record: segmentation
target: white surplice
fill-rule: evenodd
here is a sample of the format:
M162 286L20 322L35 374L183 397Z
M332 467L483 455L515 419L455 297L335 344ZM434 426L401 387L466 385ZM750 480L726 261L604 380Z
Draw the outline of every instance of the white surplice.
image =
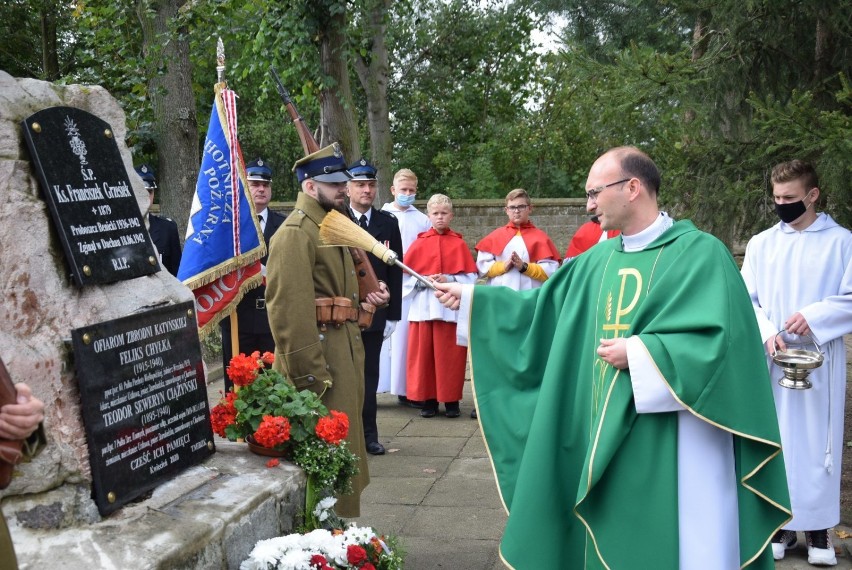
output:
M406 387L406 361L408 338L408 320L407 316L410 308L410 298L403 298L401 306L401 318L390 337L383 342L380 357L380 371L377 392L381 393L390 391L394 395L405 396L407 392ZM392 213L397 219L402 240L403 252L397 252L402 257L418 234L431 229L431 224L427 216L412 205L405 210L398 210L393 203L387 203L382 206L382 210Z
M482 250L477 253L476 265L481 275L485 275L496 261L510 261L513 252L517 253L522 261L538 263L549 278L559 266L559 262L554 259L531 260L525 243L521 235L515 235L507 244L502 253L498 256ZM540 287L544 283L518 271L509 271L509 272L489 279L488 285L501 285L509 287L515 290L526 290Z
M784 528L791 530L819 530L835 526L839 521L839 498L846 382L846 355L842 336L852 332L852 234L823 212L811 226L799 232L782 222L753 237L747 245L742 274L751 296L763 340L767 341L784 328L785 321L797 311L804 316L825 357L823 365L808 376L814 387L808 390L792 390L777 385L783 373L768 356L794 519ZM816 350L807 337L785 337L788 347Z

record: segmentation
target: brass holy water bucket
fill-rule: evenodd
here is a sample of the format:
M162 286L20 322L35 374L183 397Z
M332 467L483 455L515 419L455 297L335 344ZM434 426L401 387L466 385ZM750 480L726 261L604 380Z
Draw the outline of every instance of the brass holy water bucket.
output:
M772 355L773 362L782 369L784 376L777 382L781 387L797 390L811 389L812 384L807 378L811 371L821 366L824 360L824 356L818 344L810 335L806 335L818 351L788 348L779 352L775 346L775 340L780 333L786 331L781 331L773 337L773 345L774 351Z

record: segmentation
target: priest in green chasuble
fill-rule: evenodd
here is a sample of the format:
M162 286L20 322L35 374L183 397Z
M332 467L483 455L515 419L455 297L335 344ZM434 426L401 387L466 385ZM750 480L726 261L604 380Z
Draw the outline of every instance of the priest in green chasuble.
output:
M459 342L469 344L473 387L479 419L504 506L510 513L499 553L510 568L700 569L775 568L768 541L791 517L778 425L760 337L746 288L730 253L720 241L685 221L674 221L656 206L660 175L652 159L634 147L620 147L607 152L592 165L587 182L587 209L599 217L604 231L618 229L622 236L602 242L558 270L540 289L518 292L506 288L438 284L438 298L448 307L459 308Z

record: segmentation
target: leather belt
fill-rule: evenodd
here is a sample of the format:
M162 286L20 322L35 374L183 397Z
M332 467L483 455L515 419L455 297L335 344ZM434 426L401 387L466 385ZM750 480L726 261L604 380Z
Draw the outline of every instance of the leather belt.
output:
M375 309L373 305L361 302L359 306L353 306L353 301L346 297L315 298L316 315L317 323L323 331L328 325L338 328L346 322L357 322L360 328L364 329L370 326Z

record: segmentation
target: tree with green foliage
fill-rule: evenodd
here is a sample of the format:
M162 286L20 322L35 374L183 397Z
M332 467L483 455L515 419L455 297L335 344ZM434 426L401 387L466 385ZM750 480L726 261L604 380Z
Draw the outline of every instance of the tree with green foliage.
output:
M390 123L389 105L387 96L390 77L389 53L386 42L386 30L390 21L389 9L391 5L390 0L365 0L363 7L363 12L354 14L349 27L350 42L353 46L353 66L366 99L366 122L368 127L371 162L376 167L378 188L376 200L380 203L388 202L393 199L389 189L392 184L392 137Z
M747 2L691 0L672 1L663 6L649 0L633 0L629 3L591 3L572 1L555 7L565 19L565 49L547 76L557 76L563 91L556 101L574 99L601 148L617 144L637 144L649 152L661 166L664 176L663 201L730 243L775 222L768 208L768 173L775 163L797 157L813 161L822 175L823 190L829 195L828 209L842 224L850 225L849 126L850 19L852 8L843 3L753 0ZM591 110L600 117L593 122L588 115Z
M185 234L199 170L200 156L198 145L199 136L196 109L191 80L192 74L186 30L180 23L178 13L186 4L186 0L170 0L166 1L138 0L136 7L143 34L143 51L147 65L148 95L153 113L153 133L157 145L158 167L157 171L159 186L169 190L161 193L160 200L163 212L173 217L178 225L180 235Z
M536 145L523 125L529 118L528 104L538 81L536 67L538 59L529 37L536 21L531 11L521 3L423 0L414 4L415 19L399 13L395 19L397 26L390 42L393 67L389 101L393 116L394 162L397 167L409 167L419 174L421 188L427 192L445 192L454 197L470 198L500 196L513 187L530 182L529 164L523 159ZM535 195L541 195L542 186L527 187Z
M319 1L209 0L154 2L147 0L78 0L74 4L37 0L35 12L25 0L10 0L0 6L4 36L0 43L0 67L15 74L46 78L58 68L59 81L102 84L120 100L127 114L129 142L137 159L149 161L167 149L169 136L193 137L176 118L176 131L154 113L165 105L191 120L187 101L193 100L199 116L208 116L215 73L215 47L218 36L226 43L228 85L239 94L240 137L247 160L263 155L276 168L275 199L293 199L299 188L288 169L303 151L267 72L275 65L303 116L322 142L342 139L349 160L356 160L364 147L379 168L384 193L394 169L409 166L421 177L421 196L441 190L455 197L501 197L512 187L524 187L536 197L581 197L588 167L599 153L614 145L635 144L650 152L664 172L663 202L678 215L689 216L730 243L773 221L768 196L768 172L775 163L795 157L813 160L820 173L828 210L843 224L851 226L850 197L850 4L791 0L698 0L594 2L539 0L402 0ZM182 6L156 34L145 30L137 5L148 15L168 6ZM184 89L174 103L166 103L165 72L180 68L193 90ZM559 24L558 51L544 52L533 39L533 31ZM203 131L193 150L177 168L186 176L196 158ZM166 52L184 41L187 59L173 64Z

